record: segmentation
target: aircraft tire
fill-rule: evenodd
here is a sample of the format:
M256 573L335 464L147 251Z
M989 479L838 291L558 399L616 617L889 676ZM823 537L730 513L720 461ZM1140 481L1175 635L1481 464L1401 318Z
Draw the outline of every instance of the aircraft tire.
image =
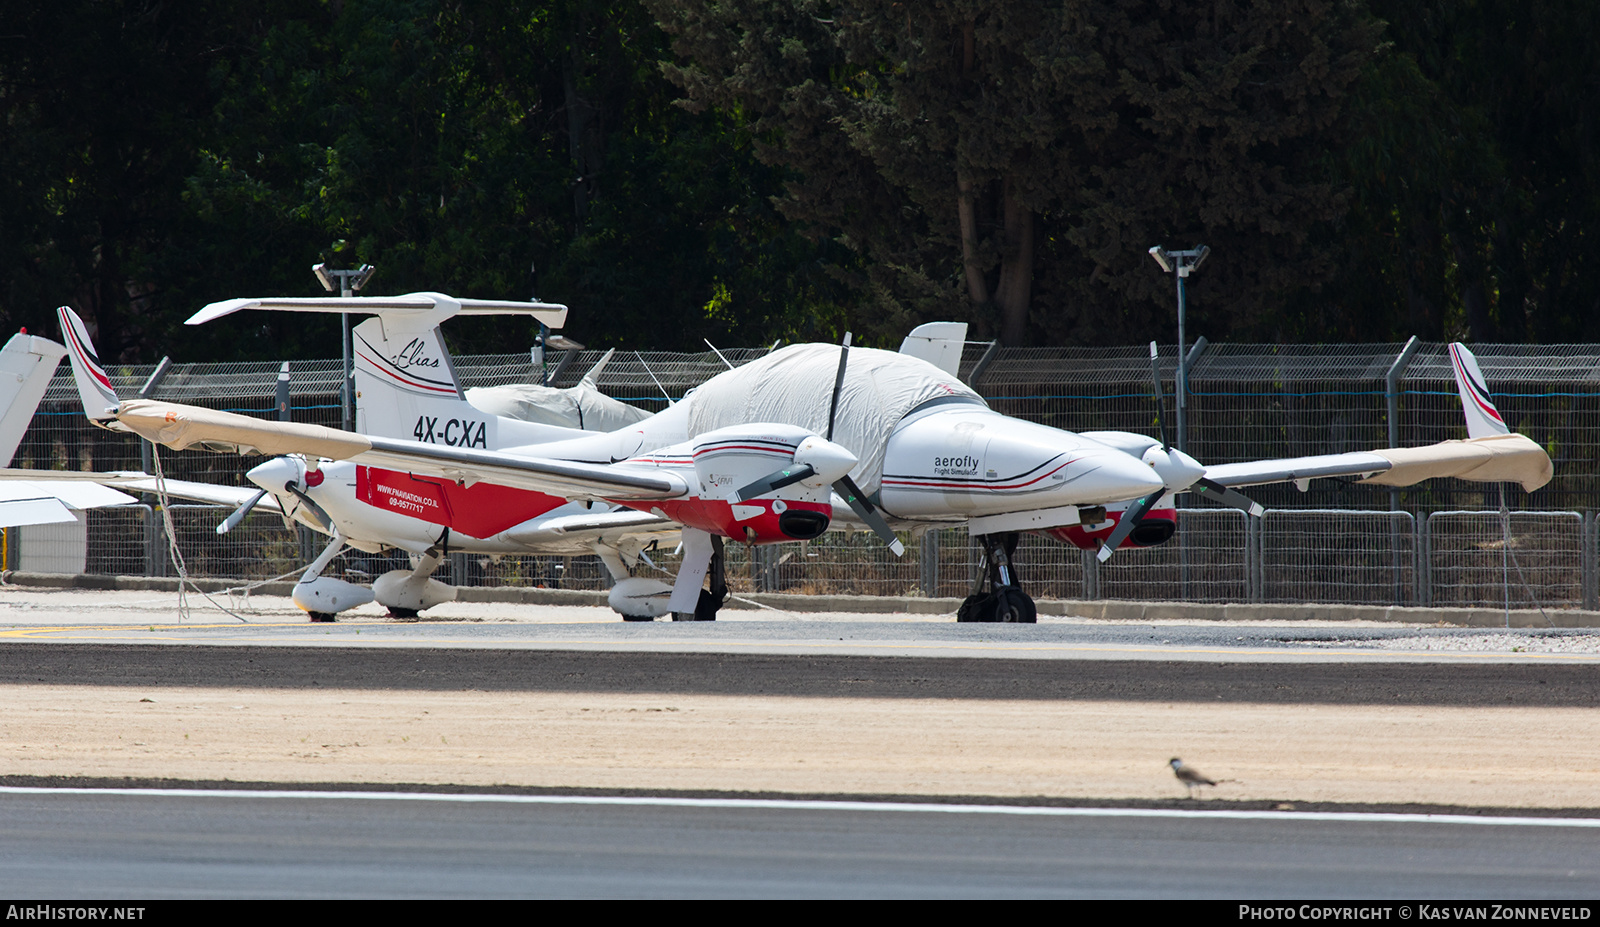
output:
M313 611L308 613L310 621L314 623L331 623L336 621L336 617L335 613Z
M1020 589L1012 587L1003 589L995 594L996 606L993 620L1002 623L1023 623L1032 624L1037 623L1037 614L1035 602Z
M419 616L419 611L415 609L411 609L392 607L388 609L387 617L395 619L417 619Z
M640 616L623 614L622 619L626 622L652 622L655 620L653 616Z
M994 621L995 607L995 597L993 593L979 593L967 597L958 609L957 614L957 623L986 623Z
M692 620L699 621L715 621L717 613L726 600L726 593L718 594L702 589Z

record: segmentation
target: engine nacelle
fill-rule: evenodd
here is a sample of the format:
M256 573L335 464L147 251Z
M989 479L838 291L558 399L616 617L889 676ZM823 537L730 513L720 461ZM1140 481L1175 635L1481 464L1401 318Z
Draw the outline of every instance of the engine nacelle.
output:
M1086 526L1074 525L1043 529L1036 533L1076 546L1084 550L1098 550L1111 535L1120 519L1129 513L1131 503L1107 505L1106 519L1099 524ZM1136 548L1156 546L1167 542L1176 532L1176 510L1170 503L1164 507L1159 505L1147 512L1119 548Z
M663 515L686 525L748 544L767 544L813 539L823 534L831 522L831 483L856 463L849 452L814 435L810 430L784 424L756 424L717 429L700 436L690 448L699 490L696 497L656 503ZM732 502L730 497L746 486L785 470L804 466L810 466L815 474L743 502ZM653 456L667 457L665 450Z

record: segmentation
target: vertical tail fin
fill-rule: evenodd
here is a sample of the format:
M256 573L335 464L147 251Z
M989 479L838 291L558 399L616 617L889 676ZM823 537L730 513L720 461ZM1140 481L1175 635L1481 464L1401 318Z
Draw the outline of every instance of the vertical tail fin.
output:
M20 333L11 337L0 351L0 404L4 404L0 416L0 466L9 466L12 459L61 358L66 352L62 346L44 338Z
M357 400L357 432L369 435L408 439L449 446L490 449L583 436L582 430L523 422L479 410L465 399L439 328L430 319L389 316L371 318L354 327L354 369Z
M67 307L60 307L57 311L80 398L87 416L93 421L101 421L110 418L119 404L119 400L106 372L100 363L83 321L74 311Z
M1472 353L1462 344L1458 342L1449 345L1449 352L1455 377L1463 406L1469 438L1477 438L1508 434L1509 429L1490 397L1486 382Z
M929 361L952 375L958 374L968 326L966 322L931 322L917 326L904 339L898 353L914 356Z

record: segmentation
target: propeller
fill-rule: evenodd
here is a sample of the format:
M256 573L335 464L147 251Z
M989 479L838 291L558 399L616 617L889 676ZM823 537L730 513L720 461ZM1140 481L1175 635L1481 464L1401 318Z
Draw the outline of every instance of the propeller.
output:
M861 519L867 523L896 556L903 556L905 552L904 545L883 517L849 476L845 475L832 484L832 488Z
M746 485L735 492L731 498L732 503L740 503L812 477L816 474L815 468L809 464L803 464L778 470Z
M227 534L247 517L253 509L268 493L263 489L237 507L227 518L216 527L216 533L220 535Z
M326 532L332 532L334 525L333 521L326 511L303 490L298 482L290 481L285 483L285 490L298 498L313 521L317 521L321 529Z
M1182 485L1175 485L1170 482L1165 490L1137 500L1134 506L1122 516L1113 532L1103 543L1096 557L1101 562L1107 561L1115 550L1123 543L1165 492L1194 492L1258 517L1264 514L1264 508L1243 494L1217 481L1204 476L1203 472ZM1198 463L1181 451L1173 452L1164 419L1164 398L1159 377L1157 344L1153 340L1150 344L1150 364L1157 405L1156 417L1161 436L1162 448L1169 465L1174 461L1174 454L1178 455L1179 473L1183 465L1198 467ZM1162 473L1163 479L1170 479L1167 473Z
M809 485L819 486L826 481L863 522L867 524L896 556L903 556L906 548L884 518L848 474L858 461L848 450L832 442L838 405L847 368L848 356L852 335L848 331L842 341L839 365L831 398L826 435L820 440L813 438L805 440L797 449L792 464L758 479L737 490L730 499L736 503L777 490L797 482L810 481Z

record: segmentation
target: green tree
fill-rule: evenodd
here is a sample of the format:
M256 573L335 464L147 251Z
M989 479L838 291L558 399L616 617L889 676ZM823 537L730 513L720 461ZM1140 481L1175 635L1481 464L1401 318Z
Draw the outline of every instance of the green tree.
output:
M1290 292L1328 280L1333 268L1329 228L1346 204L1325 163L1344 96L1376 44L1378 26L1351 3L1302 0L1287 5L1214 3L1195 9L1141 0L897 3L778 0L690 3L649 0L684 62L666 66L695 109L714 107L743 114L760 141L759 156L797 173L781 204L784 214L860 253L866 265L855 281L883 310L875 325L896 329L936 313L968 317L1013 345L1032 339L1090 342L1134 340L1165 328L1172 296L1145 253L1151 244L1207 242L1217 251L1196 296L1210 295L1212 335L1259 326Z
M802 329L831 281L806 269L814 247L785 228L767 200L780 184L779 173L753 160L735 122L717 115L694 116L670 105L674 92L656 69L666 40L640 6L627 0L579 0L563 3L441 3L436 0L360 0L311 18L277 24L230 80L227 109L218 112L218 145L189 192L230 249L252 253L251 228L281 229L291 241L276 240L259 261L278 289L316 286L305 267L318 260L377 265L371 292L430 290L524 299L536 288L529 267L537 266L537 296L573 306L567 332L582 340L628 347L698 347L702 336L745 341ZM532 323L504 319L453 324L449 333L459 351L524 350L534 335ZM244 319L218 328L207 348L224 351L239 326L268 327L281 340L284 322Z
M183 223L185 181L195 171L208 115L218 99L212 72L256 26L240 6L206 1L179 8L136 0L65 0L10 5L0 30L0 317L9 325L30 325L37 331L54 332L53 307L71 301L92 325L102 353L111 360L142 355L164 334L165 271L188 260L171 231Z
M1373 11L1387 21L1388 46L1363 79L1352 117L1346 169L1357 194L1348 232L1350 284L1341 316L1355 323L1342 330L1512 341L1592 340L1600 336L1600 282L1583 271L1586 246L1600 234L1600 159L1595 90L1600 87L1600 64L1592 50L1600 27L1600 9L1574 0L1397 3L1373 0Z

